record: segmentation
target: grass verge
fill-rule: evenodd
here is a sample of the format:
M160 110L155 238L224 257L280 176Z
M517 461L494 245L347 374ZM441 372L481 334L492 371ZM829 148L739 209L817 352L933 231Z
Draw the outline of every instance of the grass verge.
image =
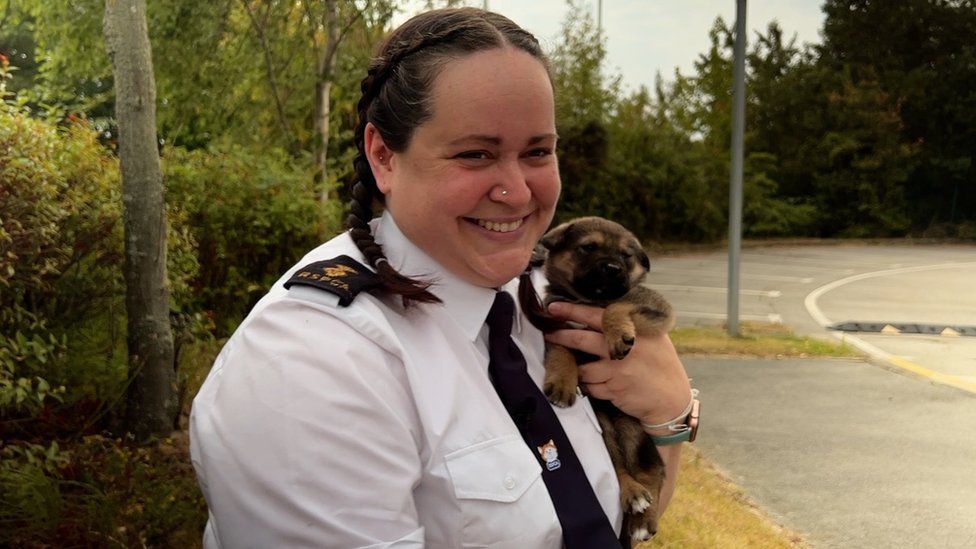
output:
M780 527L767 517L746 498L741 490L729 481L692 446L687 446L682 453L682 460L677 488L672 500L659 525L658 535L653 539L638 546L638 549L673 548L771 549L808 547L800 535Z
M769 358L793 357L797 358L816 357L857 357L862 356L855 348L849 345L795 335L789 327L777 324L742 322L740 326L740 337L730 337L723 327L683 327L674 329L670 335L679 354L696 354L750 356Z

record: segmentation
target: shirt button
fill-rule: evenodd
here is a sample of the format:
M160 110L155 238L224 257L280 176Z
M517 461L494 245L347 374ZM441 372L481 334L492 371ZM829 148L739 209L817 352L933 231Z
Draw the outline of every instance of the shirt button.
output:
M516 485L516 482L514 478L510 477L506 477L504 480L504 487L509 490L513 489Z

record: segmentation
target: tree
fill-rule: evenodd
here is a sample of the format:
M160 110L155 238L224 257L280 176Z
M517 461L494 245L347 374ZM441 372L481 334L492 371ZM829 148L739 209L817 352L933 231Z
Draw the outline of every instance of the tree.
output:
M916 150L914 165L903 181L906 209L916 230L937 223L976 219L976 163L972 160L976 146L976 43L971 39L976 33L976 4L968 0L904 0L897 2L878 2L867 0L827 0L823 8L826 15L820 61L832 73L845 75L851 90L873 90L863 98L875 93L886 102L879 109L898 115L898 145Z
M115 77L116 113L119 130L119 154L123 185L127 335L131 384L126 396L125 426L141 440L153 435L168 433L172 428L177 409L177 393L172 333L169 322L169 299L166 281L166 222L156 130L156 92L146 14L146 0L105 0L104 34Z
M550 59L555 98L556 123L559 131L559 167L564 182L560 216L565 217L594 214L601 212L614 190L607 177L606 168L608 156L607 125L614 106L620 77L606 77L602 72L606 51L593 18L579 1L569 1L569 11L563 24L560 40Z

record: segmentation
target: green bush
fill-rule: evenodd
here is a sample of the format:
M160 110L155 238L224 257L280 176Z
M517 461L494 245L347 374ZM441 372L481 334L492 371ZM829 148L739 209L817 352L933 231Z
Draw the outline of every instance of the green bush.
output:
M198 547L207 515L204 500L196 484L189 458L187 436L181 434L149 445L136 445L124 439L112 439L97 435L82 437L62 447L59 443L0 445L0 547Z
M3 92L4 68L0 66L0 199L0 423L45 415L43 425L56 431L77 429L104 415L119 400L126 383L124 286L121 267L124 258L118 161L98 140L98 135L86 121L71 118L60 123L33 117L29 106ZM195 250L187 228L170 222L168 260L171 286L177 299L189 295L189 281L196 273Z
M29 117L23 107L6 103L0 109L0 290L0 417L35 411L51 386L68 385L67 398L73 397L70 359L73 342L67 336L69 329L103 313L104 301L114 297L119 284L116 264L120 258L119 207L116 173L112 160L85 126L74 124L62 129L51 123ZM10 394L28 387L32 386L32 395Z
M311 170L307 162L292 159L280 150L255 151L236 146L223 146L205 150L167 149L163 157L167 198L172 220L177 218L196 247L197 274L188 282L187 293L181 296L180 311L202 313L212 322L217 336L224 336L233 330L250 308L281 274L337 226L336 219L327 222L313 191Z
M47 425L61 431L84 427L114 411L127 383L123 265L124 253L120 180L117 158L99 141L97 132L84 120L51 121L35 118L26 105L3 92L4 70L0 67L0 200L0 422L39 416L44 411ZM163 156L168 212L168 267L173 325L178 346L196 339L227 335L281 273L338 226L338 207L323 208L314 196L308 158L295 159L278 150L258 151L232 146L192 151L167 147Z

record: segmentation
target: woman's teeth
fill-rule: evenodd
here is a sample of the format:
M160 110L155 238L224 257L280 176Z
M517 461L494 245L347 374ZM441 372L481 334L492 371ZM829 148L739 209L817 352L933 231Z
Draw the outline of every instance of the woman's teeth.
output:
M513 222L505 223L499 223L478 219L477 222L478 225L491 231L504 233L511 232L519 228L523 222L521 219Z

